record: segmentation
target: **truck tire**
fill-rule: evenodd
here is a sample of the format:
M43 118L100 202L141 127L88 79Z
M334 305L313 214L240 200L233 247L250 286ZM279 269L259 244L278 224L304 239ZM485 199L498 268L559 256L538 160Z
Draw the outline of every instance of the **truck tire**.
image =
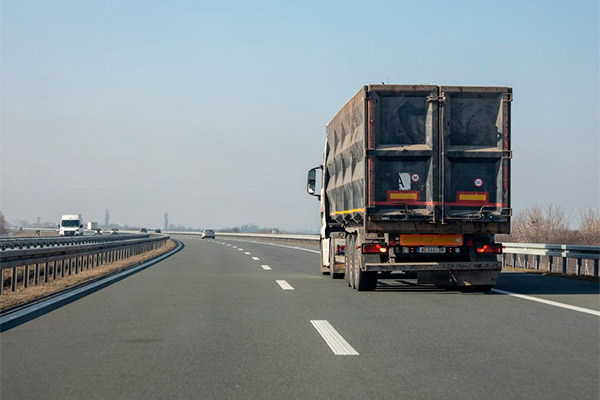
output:
M354 287L359 291L375 291L377 284L377 277L376 272L369 271L369 272L362 270L363 256L361 252L355 249L355 256L353 265L354 273Z
M345 241L345 250L346 248L345 255L345 280L348 286L352 287L351 277L352 275L352 261L353 255L352 250L351 235L346 234Z
M350 258L351 262L349 271L350 277L349 276L350 283L350 287L354 289L355 287L354 271L356 263L356 236L357 235L354 234L350 235L350 246L351 256Z

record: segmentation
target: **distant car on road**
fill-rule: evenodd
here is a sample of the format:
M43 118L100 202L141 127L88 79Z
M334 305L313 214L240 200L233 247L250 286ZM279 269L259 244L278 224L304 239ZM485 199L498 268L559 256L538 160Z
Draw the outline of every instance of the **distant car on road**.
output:
M100 229L96 229L94 233L96 235L102 235L102 230Z
M210 229L207 229L202 232L202 236L200 236L204 239L205 238L210 238L215 239L215 235L214 231Z
M117 228L113 228L112 230L111 228L111 233L109 234L113 235L117 235L119 233Z
M147 229L145 228L141 228L140 231L140 233L147 233Z
M155 233L161 233L161 229L155 229Z

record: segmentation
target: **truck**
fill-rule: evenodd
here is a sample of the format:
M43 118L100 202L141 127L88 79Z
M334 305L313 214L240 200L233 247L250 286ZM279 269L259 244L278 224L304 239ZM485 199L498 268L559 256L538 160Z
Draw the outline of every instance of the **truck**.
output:
M99 229L98 222L88 221L87 225L87 229L90 230L97 230Z
M79 236L83 235L84 230L83 219L81 214L69 214L67 215L62 215L60 223L58 227L60 237L61 236Z
M360 291L376 290L378 280L394 274L403 274L419 283L470 291L487 291L493 287L500 273L502 245L495 240L495 234L509 234L512 211L510 204L511 116L512 89L508 87L492 87L382 84L364 86L337 114L327 126L323 163L308 171L307 192L320 200L321 229L320 234L321 271L333 278L344 278L349 286Z

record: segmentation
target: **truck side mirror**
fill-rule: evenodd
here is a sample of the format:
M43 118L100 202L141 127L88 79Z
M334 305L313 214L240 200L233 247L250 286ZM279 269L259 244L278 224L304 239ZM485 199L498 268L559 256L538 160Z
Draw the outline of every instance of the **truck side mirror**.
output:
M312 169L308 171L307 186L307 193L314 196L318 197L320 200L320 194L316 194L317 175L317 171L318 169L322 169L322 165L318 167L312 168Z

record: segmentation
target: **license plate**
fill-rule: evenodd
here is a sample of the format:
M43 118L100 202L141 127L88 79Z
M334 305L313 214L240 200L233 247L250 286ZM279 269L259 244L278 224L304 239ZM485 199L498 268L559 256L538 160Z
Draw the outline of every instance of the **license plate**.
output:
M428 246L426 247L418 247L417 250L418 253L441 254L444 254L445 252L445 248L441 247L432 247Z

